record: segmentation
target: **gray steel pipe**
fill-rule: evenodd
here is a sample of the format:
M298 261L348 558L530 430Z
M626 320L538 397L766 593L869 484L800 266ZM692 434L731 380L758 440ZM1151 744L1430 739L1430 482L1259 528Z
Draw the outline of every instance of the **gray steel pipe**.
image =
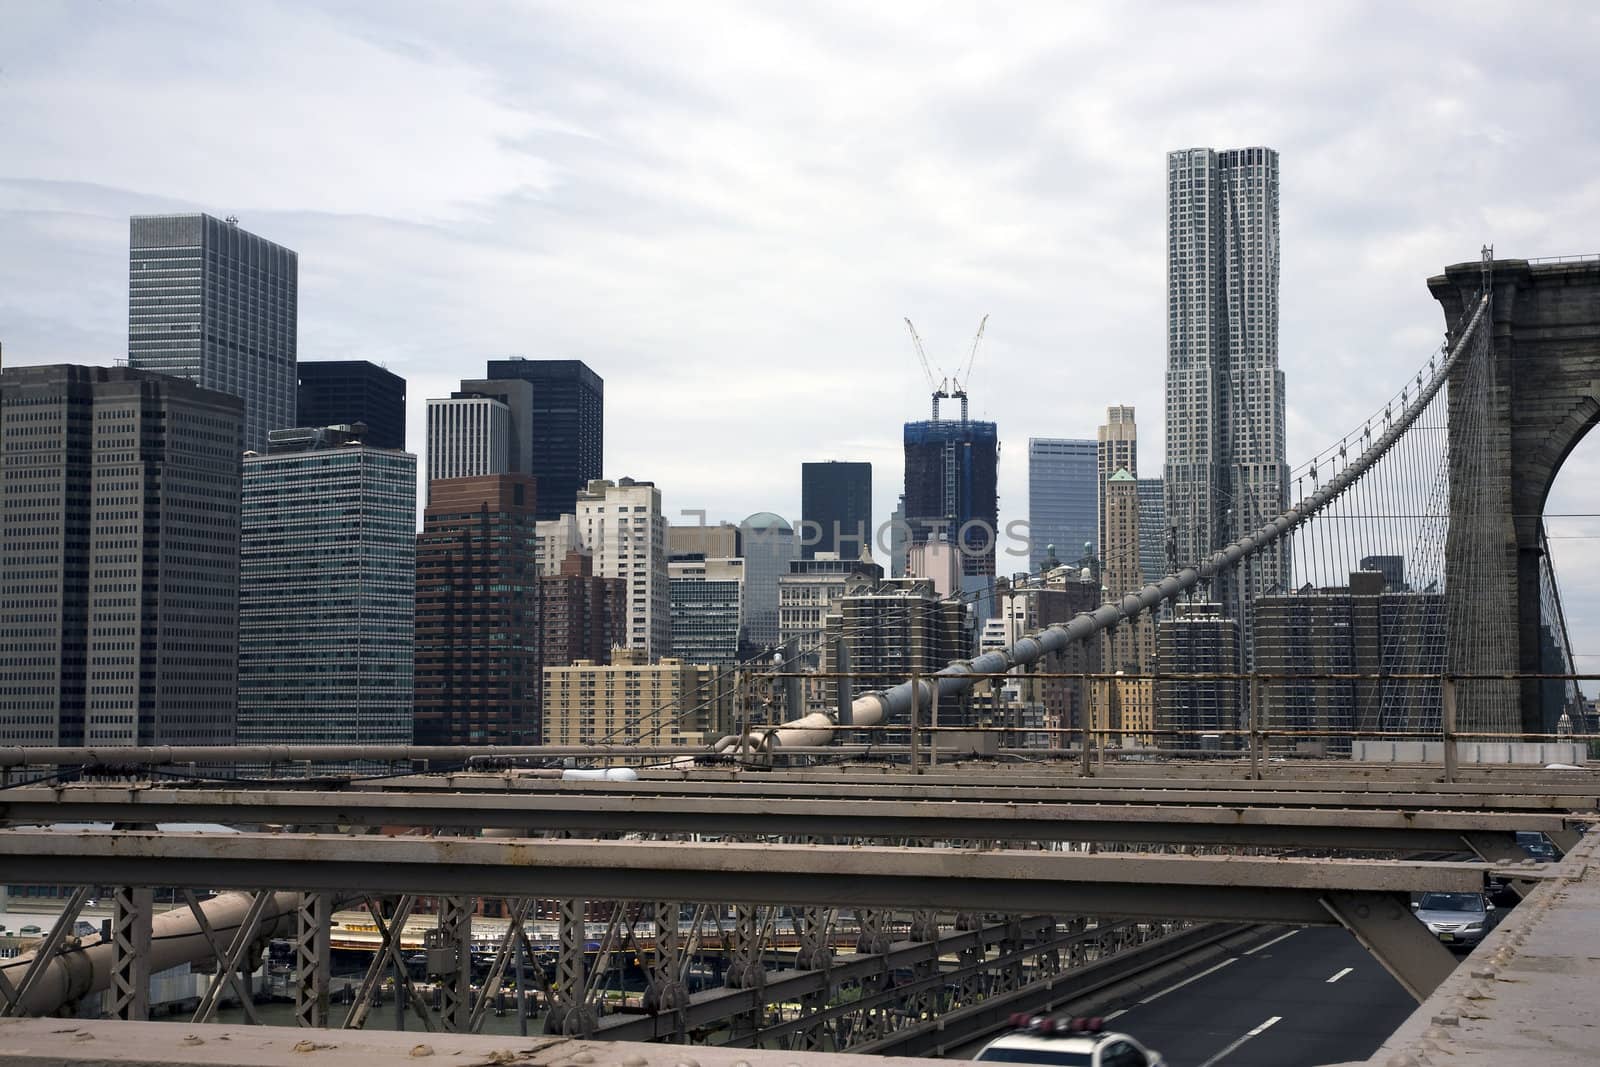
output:
M1373 467L1414 423L1444 385L1452 368L1478 329L1490 299L1486 292L1448 355L1421 392L1378 439L1317 491L1252 533L1213 553L1210 557L1125 596L1119 603L1108 603L1064 623L1055 624L1006 648L949 664L934 675L941 697L959 695L972 685L975 675L997 674L1029 664L1145 612L1230 569L1259 550L1279 540L1318 513ZM914 687L919 690L915 703L923 709L932 705L933 681L919 680L861 696L852 705L853 726L868 727L910 714ZM839 727L833 714L818 712L746 738L748 745L768 750L828 744ZM716 747L722 752L741 743L739 736L720 739Z
M84 997L111 987L114 947L106 941L63 950L51 959L24 999L23 1012L29 1015L48 1015ZM152 974L185 962L195 963L216 957L192 913L185 907L157 914L152 918L148 968ZM253 896L248 893L223 893L199 904L219 942L229 943L246 917ZM257 935L258 942L293 934L299 894L277 892L263 909ZM0 970L16 987L34 959L34 951L0 961ZM227 981L220 974L216 980Z

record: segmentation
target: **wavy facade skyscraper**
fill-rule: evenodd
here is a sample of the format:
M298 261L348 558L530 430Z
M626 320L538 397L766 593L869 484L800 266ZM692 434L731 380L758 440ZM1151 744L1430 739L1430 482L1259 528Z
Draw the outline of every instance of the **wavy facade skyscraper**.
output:
M1223 149L1193 148L1168 153L1168 350L1166 384L1166 520L1175 528L1179 564L1194 562L1273 518L1289 505L1285 437L1285 381L1279 366L1279 155L1270 148ZM1282 588L1288 576L1286 548L1280 545L1260 552L1249 566L1217 580L1210 597L1248 630L1248 603L1263 591Z

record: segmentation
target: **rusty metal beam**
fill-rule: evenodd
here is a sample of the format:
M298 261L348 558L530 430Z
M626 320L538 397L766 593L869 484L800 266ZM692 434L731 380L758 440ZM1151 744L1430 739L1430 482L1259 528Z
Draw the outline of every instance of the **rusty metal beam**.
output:
M808 803L817 800L980 800L1022 803L1148 803L1168 805L1260 805L1411 810L1455 810L1562 813L1600 811L1600 783L1592 780L1572 785L1515 778L1501 782L1395 783L1386 781L1137 779L1057 777L1049 780L1008 773L916 777L900 774L765 776L758 778L700 775L630 782L562 781L511 773L476 772L402 778L351 785L355 791L372 791L579 794L660 797L790 798Z
M1464 811L1403 811L1224 805L1015 803L962 800L935 804L898 800L814 800L805 804L773 797L648 797L589 793L511 794L362 793L212 788L188 789L141 786L17 787L0 796L0 820L18 824L89 821L120 823L195 822L293 826L408 825L437 828L555 830L579 834L630 832L994 840L1185 843L1316 849L1463 851L1463 834L1508 836L1515 831L1563 832L1573 820L1561 814ZM1508 851L1485 859L1512 859Z
M811 903L895 907L913 900L923 907L1317 925L1330 922L1317 898L1330 891L1381 893L1477 889L1487 868L1476 864L1197 856L784 845L506 840L281 834L218 835L140 831L67 833L0 830L0 859L12 884L193 884L265 889L291 884L304 891L368 890L640 900L676 899L791 905Z

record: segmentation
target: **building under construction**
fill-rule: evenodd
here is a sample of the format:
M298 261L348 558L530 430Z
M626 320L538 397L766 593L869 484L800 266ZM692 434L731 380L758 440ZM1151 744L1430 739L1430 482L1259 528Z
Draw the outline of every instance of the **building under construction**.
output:
M966 420L964 396L960 420L935 419L904 424L905 510L912 544L934 541L942 530L950 541L960 543L962 575L992 578L995 574L995 543L998 526L997 467L999 447L996 423Z
M901 502L911 545L943 540L960 545L962 576L992 579L996 574L995 553L998 530L997 468L999 447L996 423L969 420L967 386L988 315L981 321L964 367L955 374L937 380L913 324L905 320L931 391L931 419L904 424L905 491ZM946 420L940 418L940 400L959 401L959 419Z

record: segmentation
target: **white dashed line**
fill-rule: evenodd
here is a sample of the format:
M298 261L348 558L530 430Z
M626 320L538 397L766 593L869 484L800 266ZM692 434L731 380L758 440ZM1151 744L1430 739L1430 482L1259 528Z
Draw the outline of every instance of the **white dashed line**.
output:
M1335 974L1326 980L1327 984L1335 983L1353 971L1353 967L1346 967Z
M1273 1016L1231 1043L1198 1066L1201 1067L1213 1067L1253 1037L1258 1036L1281 1020L1282 1016Z
M1244 955L1251 955L1277 944L1299 932L1298 930L1292 930L1272 940L1245 951Z
M1139 1005L1146 1005L1174 991L1203 978L1237 961L1238 957L1231 957L1178 983L1139 1001Z

